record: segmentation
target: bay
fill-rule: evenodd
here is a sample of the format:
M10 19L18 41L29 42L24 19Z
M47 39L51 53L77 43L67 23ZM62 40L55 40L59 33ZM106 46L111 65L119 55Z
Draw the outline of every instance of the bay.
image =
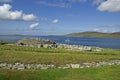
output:
M92 46L104 48L119 49L120 49L120 38L91 38L77 37L72 37L58 36L8 36L0 35L0 41L17 41L23 38L39 38L44 39L53 40L58 43L68 44L75 45Z

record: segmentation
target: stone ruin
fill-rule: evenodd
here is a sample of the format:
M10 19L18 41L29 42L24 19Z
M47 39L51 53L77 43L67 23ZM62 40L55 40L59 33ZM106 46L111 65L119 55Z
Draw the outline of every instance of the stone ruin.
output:
M41 47L46 48L56 48L57 46L55 41L49 40L38 39L32 38L26 38L19 40L16 44L16 45L21 46L27 46L32 47L43 48Z
M98 52L104 50L102 48L96 47L86 46L74 45L70 45L66 44L56 43L55 41L49 40L38 39L32 38L26 38L19 40L16 44L16 45L21 46L27 46L31 47L44 48L56 48L67 49L75 51L97 51Z

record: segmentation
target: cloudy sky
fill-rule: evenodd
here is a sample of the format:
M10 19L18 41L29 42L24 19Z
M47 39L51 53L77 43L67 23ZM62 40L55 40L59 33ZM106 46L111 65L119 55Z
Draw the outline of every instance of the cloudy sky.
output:
M89 31L108 32L106 33L115 32L120 32L120 0L0 0L0 35L5 34L15 34L34 35L55 35L71 33L75 33L80 32Z

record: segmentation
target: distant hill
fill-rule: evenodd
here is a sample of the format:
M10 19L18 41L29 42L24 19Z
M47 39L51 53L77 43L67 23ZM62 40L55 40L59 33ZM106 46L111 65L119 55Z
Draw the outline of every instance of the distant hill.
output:
M6 34L4 35L1 36L24 36L26 35L16 34Z
M83 32L79 33L75 33L67 34L64 36L77 37L90 37L103 38L120 38L120 32L111 33L107 33L95 32Z

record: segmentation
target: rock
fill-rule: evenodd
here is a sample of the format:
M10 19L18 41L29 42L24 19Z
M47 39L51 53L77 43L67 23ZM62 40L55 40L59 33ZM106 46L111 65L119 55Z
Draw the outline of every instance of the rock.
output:
M41 69L48 69L48 68L44 63L42 66L41 64Z
M12 67L12 69L25 69L25 68L24 64L19 63L15 63Z
M48 69L52 69L56 68L56 66L52 64L51 65L47 65Z
M71 64L71 68L79 68L81 66L78 64Z
M36 64L36 69L41 69L41 64Z
M92 63L83 63L84 67L88 67L86 68L92 67Z
M72 68L71 65L72 64L67 64L62 68L64 69L68 69Z
M24 64L20 64L17 68L18 69L25 69L25 68Z
M0 66L0 68L4 68L3 69L7 68L7 63L1 63Z
M7 64L6 70L7 69L12 69L13 65L11 64Z
M17 70L22 69L50 69L59 68L64 69L77 68L89 68L93 67L106 66L116 65L120 65L120 60L110 60L112 61L104 62L106 61L96 63L94 62L89 63L77 64L71 64L61 65L57 67L55 66L57 65L51 64L27 64L17 63L13 64L9 63L10 64L6 63L0 63L0 68L5 69L19 69Z

